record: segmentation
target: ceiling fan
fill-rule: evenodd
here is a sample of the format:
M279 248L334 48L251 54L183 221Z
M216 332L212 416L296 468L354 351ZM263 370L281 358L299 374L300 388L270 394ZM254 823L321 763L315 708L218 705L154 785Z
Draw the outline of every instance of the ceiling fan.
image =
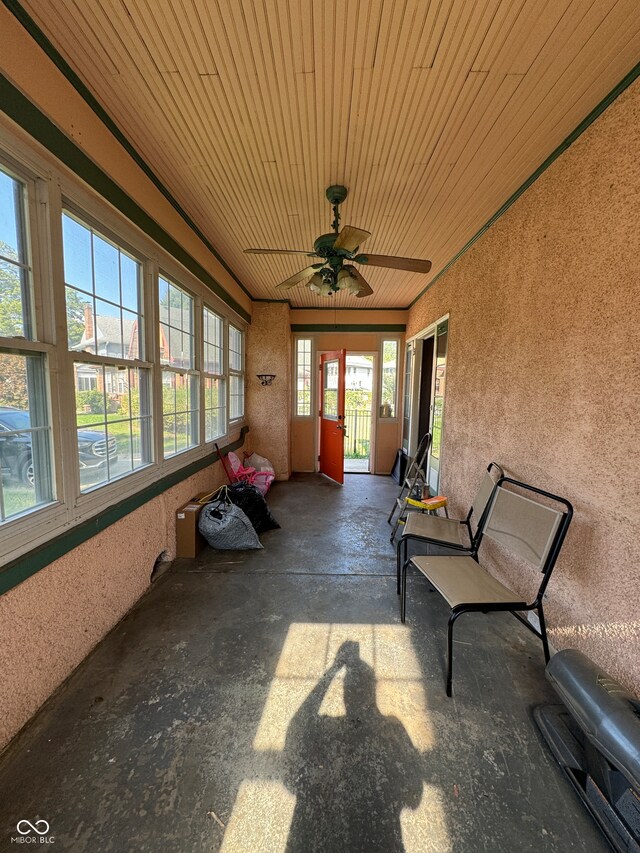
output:
M371 236L369 232L347 224L340 231L340 217L339 206L346 198L349 190L341 185L332 185L326 189L326 196L333 208L332 232L322 235L315 240L312 252L288 249L262 249L250 248L243 251L249 254L301 254L322 259L275 286L279 290L287 290L309 279L305 284L313 292L323 296L331 296L338 291L345 290L358 297L366 297L374 292L357 268L346 261L364 265L383 267L419 273L429 273L432 263L427 260L358 253L360 245Z

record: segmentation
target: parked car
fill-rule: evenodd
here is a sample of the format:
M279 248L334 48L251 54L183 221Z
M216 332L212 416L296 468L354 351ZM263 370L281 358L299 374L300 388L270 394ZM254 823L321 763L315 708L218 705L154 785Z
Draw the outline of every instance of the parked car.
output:
M32 456L31 436L29 432L18 432L30 429L30 415L28 411L7 407L0 407L0 465L3 474L8 473L25 484L33 484L34 478ZM106 466L108 457L110 465L117 461L117 445L115 437L108 438L104 432L91 429L77 431L79 464L81 469L90 468L98 468Z

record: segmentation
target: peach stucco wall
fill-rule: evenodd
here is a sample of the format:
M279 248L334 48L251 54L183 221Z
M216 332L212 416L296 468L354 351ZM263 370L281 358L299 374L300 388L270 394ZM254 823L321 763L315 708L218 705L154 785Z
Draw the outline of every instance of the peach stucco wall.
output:
M413 335L446 313L450 314L442 489L451 496L454 512L467 508L487 461L497 459L512 475L567 497L575 507L574 521L548 591L547 604L552 641L557 648L578 647L640 693L640 476L638 427L640 392L640 85L637 81L552 165L485 235L410 310L407 335ZM527 586L522 571L503 569L509 583L518 588Z
M156 559L161 555L168 560L175 556L175 511L198 492L212 489L226 480L220 463L216 463L173 487L62 557L0 597L0 750L147 589Z
M251 426L250 440L251 448L272 462L278 479L288 479L290 472L290 443L292 376L289 307L287 303L255 303L251 324L247 330L247 352L246 361L247 391L246 395L247 418ZM261 373L275 374L276 378L271 386L263 386L255 376Z

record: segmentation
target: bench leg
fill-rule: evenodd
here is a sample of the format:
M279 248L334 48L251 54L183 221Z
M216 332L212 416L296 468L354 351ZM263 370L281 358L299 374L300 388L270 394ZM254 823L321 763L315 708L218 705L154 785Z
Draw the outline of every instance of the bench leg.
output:
M398 542L396 551L397 573L397 594L400 595L401 591L401 568L407 556L407 544L405 539L401 538Z
M405 559L402 564L402 572L401 595L401 622L404 623L406 615L406 603L407 581L407 560Z
M543 610L542 603L541 601L537 609L539 618L541 639L542 639L543 647L545 658L545 663L549 663L550 657L549 647L548 643L545 620Z
M449 618L448 623L447 650L447 665L446 688L446 695L451 698L452 694L452 680L453 658L453 629L455 621L463 611L452 612Z

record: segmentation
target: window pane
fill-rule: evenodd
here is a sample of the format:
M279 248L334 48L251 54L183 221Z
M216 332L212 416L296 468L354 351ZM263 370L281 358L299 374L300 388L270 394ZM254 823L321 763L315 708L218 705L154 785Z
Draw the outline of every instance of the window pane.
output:
M67 215L63 215L63 236L65 281L69 285L88 294L93 294L93 280L91 234L90 230Z
M226 396L225 383L223 379L209 377L205 377L205 441L212 441L222 436L226 433Z
M163 393L163 444L165 457L169 457L197 445L199 441L198 379L195 375L177 373L172 371L163 371L162 377Z
M141 333L142 325L141 263L128 255L123 250L94 232L90 227L80 223L67 214L63 214L63 239L68 345L70 349L126 359L144 358Z
M96 295L115 304L120 304L119 260L118 251L113 245L94 234L93 239L93 256L95 291Z
M397 365L398 343L396 340L383 341L382 378L380 417L384 418L389 417L396 417L397 372Z
M137 313L141 313L139 305L139 285L140 265L130 257L120 252L120 273L122 293L121 304L129 310Z
M229 366L230 370L241 372L243 369L243 333L231 325L229 327Z
M40 355L19 355L0 353L0 461L2 473L0 492L0 521L50 502L54 500L51 441L51 427L48 420L48 408L45 375L45 357Z
M0 170L0 335L11 337L17 336L32 338L31 305L30 285L24 223L24 185Z
M297 340L297 347L296 351L297 357L296 408L296 414L300 416L307 416L311 414L311 339Z
M152 462L153 458L151 427L149 370L83 363L76 363L75 368L77 442L81 492L85 491L125 475Z
M204 370L209 373L216 374L223 374L223 320L214 313L204 307L203 316L204 346Z
M323 388L323 416L329 418L337 418L338 386L338 360L334 361L329 361L324 364L323 377L324 377Z
M229 379L230 385L230 420L236 420L244 416L244 377L236 375L230 375Z
M21 236L22 226L22 202L23 188L20 183L4 172L0 171L0 254L12 260L25 263L25 259L21 250L22 242Z
M193 298L188 294L162 277L159 278L160 347L162 363L168 363L177 368L188 370L194 368L194 347Z

